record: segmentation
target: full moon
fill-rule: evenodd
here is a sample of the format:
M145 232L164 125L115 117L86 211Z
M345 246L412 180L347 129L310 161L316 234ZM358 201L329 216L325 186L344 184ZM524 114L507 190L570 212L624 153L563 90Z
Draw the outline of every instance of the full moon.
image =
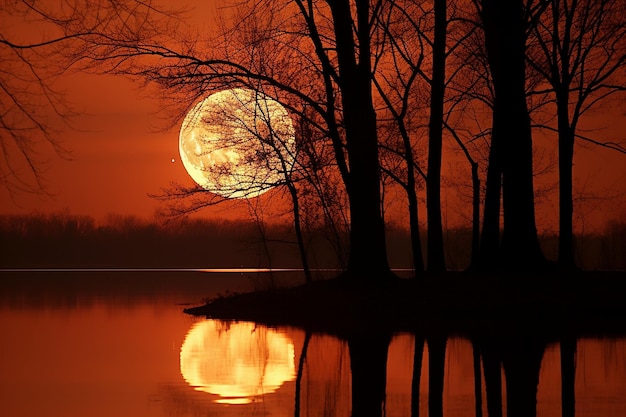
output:
M295 132L292 121L287 111L281 104L259 92L247 89L238 88L221 91L211 95L196 104L188 113L182 123L179 138L179 149L182 162L188 173L197 184L211 192L227 198L246 198L255 197L282 183L293 167L295 159Z
M221 403L240 404L249 403L260 396L274 392L285 382L295 379L295 356L293 343L286 335L275 330L249 322L225 324L215 320L206 320L195 324L188 333L180 350L180 367L181 373L186 382L197 390L217 395L221 398L215 401Z

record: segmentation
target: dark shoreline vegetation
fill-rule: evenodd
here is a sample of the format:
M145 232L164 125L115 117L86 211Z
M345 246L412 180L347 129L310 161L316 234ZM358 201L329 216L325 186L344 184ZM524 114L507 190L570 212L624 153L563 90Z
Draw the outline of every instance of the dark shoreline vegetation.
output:
M133 216L110 215L103 224L97 224L92 217L62 213L0 216L0 268L108 267L217 268L253 267L260 268L302 268L292 224L262 224L264 236L259 231L259 225L251 220L229 221L225 220L187 219L168 222L146 221ZM626 271L626 223L609 224L603 233L591 233L577 236L576 263L581 270L613 270ZM343 268L336 251L323 229L308 231L306 239L310 268ZM470 264L471 229L456 228L444 231L446 263L451 270L462 270ZM393 225L387 227L387 247L389 262L392 268L412 268L409 230ZM557 256L558 238L556 234L540 235L540 244L548 259L554 260Z
M289 288L276 288L209 299L204 305L184 309L187 314L228 321L249 321L270 326L295 326L310 332L331 334L346 339L371 332L378 333L411 332L426 335L477 337L522 337L526 335L554 340L575 336L621 336L626 334L626 293L622 290L626 273L601 271L589 272L579 271L561 275L547 273L537 274L507 273L478 275L466 272L450 272L418 279L400 279L384 287L378 285L364 286L340 277Z

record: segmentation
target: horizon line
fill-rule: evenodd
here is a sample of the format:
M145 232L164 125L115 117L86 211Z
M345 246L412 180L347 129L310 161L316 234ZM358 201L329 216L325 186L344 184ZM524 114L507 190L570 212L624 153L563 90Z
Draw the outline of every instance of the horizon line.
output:
M239 268L5 268L1 268L0 272L194 272L217 273L260 273L283 272L303 272L304 268L257 268L241 267ZM310 272L341 272L345 269L337 268L311 268ZM392 268L391 271L405 272L414 271L410 268Z

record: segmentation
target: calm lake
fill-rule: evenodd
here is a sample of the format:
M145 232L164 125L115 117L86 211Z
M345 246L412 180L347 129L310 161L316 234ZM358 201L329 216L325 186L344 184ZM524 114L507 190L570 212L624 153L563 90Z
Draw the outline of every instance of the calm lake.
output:
M72 416L350 416L355 405L352 396L353 384L365 381L353 381L349 343L325 334L308 334L296 328L270 328L246 322L229 323L192 317L182 312L186 306L202 304L203 299L269 286L276 277L260 276L250 271L235 273L191 271L86 271L0 272L0 415L9 417ZM498 374L499 384L486 386L485 363L470 340L451 336L436 346L441 356L441 372L430 372L429 341L412 334L395 334L388 346L384 379L385 416L488 416L487 407L493 404L494 385L501 396L502 408L506 409L507 379L503 369ZM626 338L584 337L568 341L573 375L565 381L573 386L573 398L562 399L561 344L557 339L542 346L536 402L537 416L554 417L571 414L570 406L574 404L576 417L617 417L626 415ZM441 410L429 406L429 386L443 383L440 393Z

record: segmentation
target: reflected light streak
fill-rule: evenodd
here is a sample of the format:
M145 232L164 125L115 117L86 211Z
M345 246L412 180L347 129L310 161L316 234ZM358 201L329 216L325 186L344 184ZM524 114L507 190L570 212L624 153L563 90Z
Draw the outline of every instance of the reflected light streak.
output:
M196 390L220 396L215 402L231 404L246 404L258 399L263 395L275 392L282 384L295 378L295 361L294 344L286 335L275 330L249 322L225 323L215 320L206 320L195 324L187 334L180 351L180 370L185 381Z
M0 272L195 272L218 273L259 273L282 272L302 272L303 268L251 268L242 267L238 268L0 268ZM334 268L311 268L310 271L315 272L342 272L342 269ZM392 271L413 271L410 269L392 269Z

